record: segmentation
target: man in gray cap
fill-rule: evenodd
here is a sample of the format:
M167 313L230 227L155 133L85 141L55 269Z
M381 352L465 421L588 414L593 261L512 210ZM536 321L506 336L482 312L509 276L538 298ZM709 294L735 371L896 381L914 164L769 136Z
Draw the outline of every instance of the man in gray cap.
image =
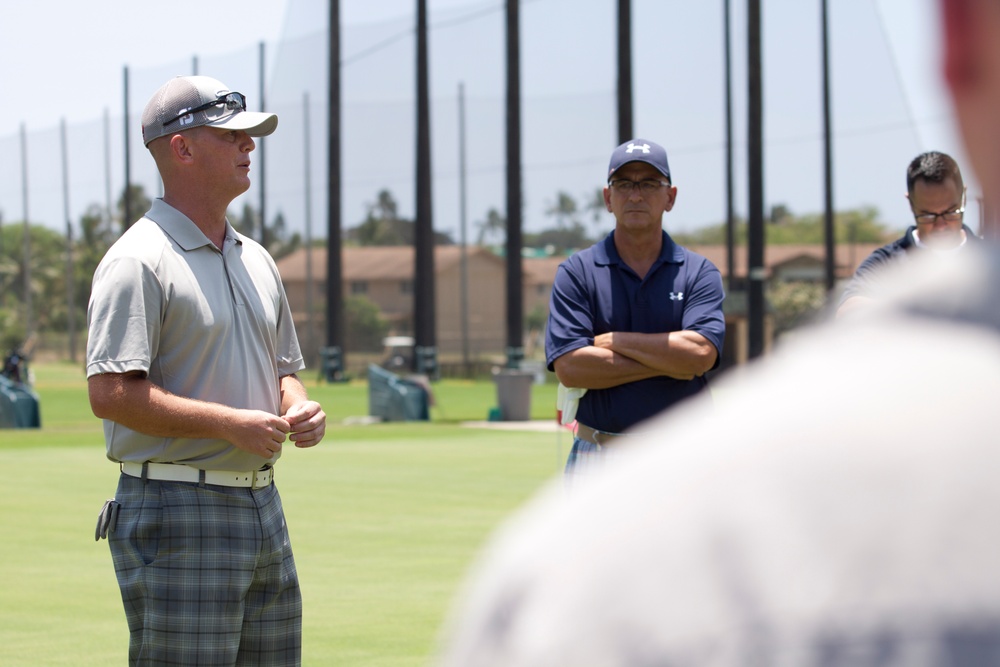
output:
M104 504L95 535L109 540L130 631L129 664L296 665L301 661L301 595L273 467L287 438L298 447L312 447L324 437L326 417L319 404L310 400L296 373L304 368L287 299L272 259L260 245L236 232L226 219L228 205L248 188L253 138L272 134L278 122L275 114L247 112L245 98L209 76L174 77L154 94L142 114L143 137L163 180L164 196L113 245L95 272L88 318L87 370L91 408L104 422L108 458L122 467L115 499Z
M567 470L622 440L621 433L679 402L699 393L707 386L704 374L719 365L725 329L722 305L724 295L720 272L709 260L674 243L662 226L662 216L673 208L677 195L664 148L650 140L634 139L616 147L611 157L603 195L607 210L615 215L615 229L603 240L561 263L553 284L546 338L547 367L580 399L575 413L578 424Z

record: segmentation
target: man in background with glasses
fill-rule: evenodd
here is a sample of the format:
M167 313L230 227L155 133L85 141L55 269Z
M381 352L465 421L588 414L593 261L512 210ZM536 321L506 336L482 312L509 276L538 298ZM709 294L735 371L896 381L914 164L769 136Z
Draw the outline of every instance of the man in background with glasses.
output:
M247 112L245 98L210 76L174 77L153 95L142 114L142 136L155 161L163 182L164 196L112 246L95 272L90 305L87 369L91 406L104 423L108 458L121 466L116 496L101 509L95 538L108 538L130 631L129 665L298 665L301 661L301 594L273 468L287 439L298 447L312 447L324 437L326 416L318 403L310 400L296 373L304 368L287 299L274 262L262 246L235 231L225 216L232 201L248 189L254 138L272 134L278 122L275 114Z
M911 161L907 169L907 196L916 223L910 226L902 237L874 251L858 268L852 280L843 293L837 315L840 316L863 308L877 298L881 274L888 267L906 259L911 253L929 249L940 252L957 252L980 239L963 222L966 200L966 191L959 166L953 158L941 152L931 151L919 155Z
M624 432L673 405L702 391L706 386L705 373L719 365L725 328L722 306L724 294L719 270L705 258L675 244L662 227L662 216L673 208L677 195L663 147L646 139L635 139L616 147L611 157L603 195L607 210L615 215L615 228L605 239L560 264L553 286L546 337L546 361L564 386L576 391L576 435L566 470L571 470L589 456L620 443Z

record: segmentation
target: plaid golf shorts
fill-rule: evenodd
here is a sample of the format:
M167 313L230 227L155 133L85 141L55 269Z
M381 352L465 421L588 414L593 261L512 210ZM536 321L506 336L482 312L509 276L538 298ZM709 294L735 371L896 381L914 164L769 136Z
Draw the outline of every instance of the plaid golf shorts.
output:
M116 496L121 506L115 530L108 537L130 631L129 664L221 667L299 665L301 661L301 595L280 498L274 484L257 490L140 479L122 474Z
M568 457L564 472L566 474L578 474L591 471L601 466L615 454L616 450L621 447L607 446L602 447L583 438L575 437L573 441L573 446Z

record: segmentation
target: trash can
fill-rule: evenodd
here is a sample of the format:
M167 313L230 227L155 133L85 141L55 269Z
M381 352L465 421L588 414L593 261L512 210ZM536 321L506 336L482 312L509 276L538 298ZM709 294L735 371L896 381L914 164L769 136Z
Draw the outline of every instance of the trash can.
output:
M39 398L26 384L15 382L0 374L0 428L40 428L40 417Z
M370 364L368 368L369 402L369 414L385 421L402 421L429 420L429 404L427 390L418 383L401 377L375 364Z
M502 421L530 421L531 393L531 387L534 377L533 372L515 369L501 369L494 372L493 377L497 387L497 397Z
M346 380L343 367L343 360L342 351L339 346L333 346L329 347L321 347L319 352L320 356L320 378L329 383L341 382Z

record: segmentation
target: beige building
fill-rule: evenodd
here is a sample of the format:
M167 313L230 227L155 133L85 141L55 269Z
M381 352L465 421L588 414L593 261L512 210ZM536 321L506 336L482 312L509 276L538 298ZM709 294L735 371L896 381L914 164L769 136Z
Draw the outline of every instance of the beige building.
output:
M727 250L725 244L690 246L691 250L703 255L719 268L727 289L724 311L727 326L723 357L723 368L744 363L749 359L749 332L746 296L748 255L746 246L737 247L734 257L734 280L729 280L727 265ZM797 281L825 284L825 247L821 244L765 245L764 254L765 279L769 284ZM840 285L846 284L860 263L882 244L838 244L835 248L834 273L838 286L835 290L839 295ZM764 320L765 350L769 350L774 337L774 323L770 313L766 313Z
M825 278L825 247L820 244L796 244L792 245L774 245L764 246L764 261L767 280L823 282ZM836 244L835 249L835 276L839 282L850 278L860 263L883 244ZM689 249L704 256L719 268L724 280L728 279L726 246L722 244L710 245L689 246ZM739 280L743 280L747 275L747 264L748 256L747 247L737 247L734 257L734 276Z
M410 335L413 330L413 306L414 252L411 246L368 246L364 247L344 247L342 254L344 295L362 295L374 303L391 326L391 334ZM506 347L506 261L486 248L470 246L467 250L467 283L469 350L472 358L503 353ZM440 355L454 355L462 353L461 248L453 246L435 246L435 312L437 347ZM325 326L326 248L313 248L307 264L307 249L300 249L276 263L289 298L297 330L307 332L307 265L311 265L313 278L312 308L315 331L322 332ZM549 294L558 261L547 258L541 260L523 260L524 310L526 316L539 308L547 315ZM525 347L534 347L536 336L530 332ZM306 341L305 332L299 336Z
M408 335L412 333L414 254L412 246L374 247L345 247L342 252L344 295L362 295L373 302L390 325L392 334ZM506 345L506 262L485 247L468 247L468 269L469 349L472 359L502 358ZM439 356L455 358L462 353L461 286L461 250L459 246L435 246L435 297L437 344ZM522 261L523 281L524 342L526 358L542 357L544 325L554 277L563 257L523 257ZM824 282L824 247L817 245L774 245L764 248L767 281L801 281ZM725 305L727 328L725 364L740 364L747 359L747 334L744 290L747 261L746 247L737 248L732 286ZM306 249L301 249L277 262L304 346L310 346L306 298ZM314 341L322 339L325 313L326 248L312 249ZM835 273L840 282L849 278L856 268L878 245L872 244L839 244L836 249ZM715 264L728 282L725 245L691 246Z

